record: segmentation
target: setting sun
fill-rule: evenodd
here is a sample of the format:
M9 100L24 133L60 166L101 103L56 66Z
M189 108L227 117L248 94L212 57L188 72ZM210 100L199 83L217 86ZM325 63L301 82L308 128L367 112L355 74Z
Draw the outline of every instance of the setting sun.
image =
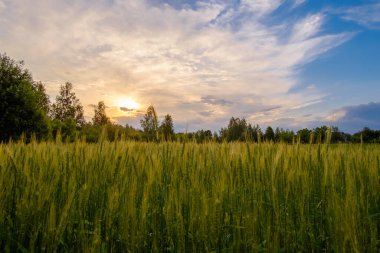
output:
M118 99L117 105L120 107L131 109L137 109L139 108L139 104L132 99L130 98L122 98Z

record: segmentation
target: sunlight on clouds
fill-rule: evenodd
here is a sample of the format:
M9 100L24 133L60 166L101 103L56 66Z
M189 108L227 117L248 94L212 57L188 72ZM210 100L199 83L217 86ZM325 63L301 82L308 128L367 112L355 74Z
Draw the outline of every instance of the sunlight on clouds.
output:
M128 98L123 97L118 99L117 100L116 105L121 108L126 108L125 110L129 109L130 110L135 110L139 108L140 107L138 103L133 100L134 99Z
M346 113L346 111L342 110L338 110L340 111L336 111L326 117L326 121L332 122L336 122L336 121L341 119L341 118L345 117Z
M297 94L288 92L297 82L297 70L301 64L307 63L350 38L350 34L319 35L324 19L322 14L317 13L291 22L287 21L271 26L260 21L283 4L282 0L244 0L236 9L220 2L198 4L196 9L186 8L174 8L169 5L152 5L145 1L114 1L112 5L103 1L66 3L58 0L46 2L30 3L20 0L13 0L7 12L18 17L17 21L7 20L0 24L0 32L6 30L7 34L0 39L0 47L13 57L24 60L36 79L49 83L48 90L53 99L61 84L67 81L72 82L83 104L94 104L102 99L112 107L108 109L110 116L128 121L128 117L138 117L147 105L154 104L159 114L171 113L175 122L183 125L191 118L197 119L197 126L214 128L213 122L227 122L231 116L251 117L263 114L267 117L290 114L294 108L320 99L322 95L316 88L311 95L302 91ZM215 101L230 101L229 105L204 103L200 99L212 96ZM86 116L91 117L93 112L92 108L86 108ZM21 50L29 47L33 44L33 50ZM123 98L114 94L126 94ZM281 31L289 31L285 36Z

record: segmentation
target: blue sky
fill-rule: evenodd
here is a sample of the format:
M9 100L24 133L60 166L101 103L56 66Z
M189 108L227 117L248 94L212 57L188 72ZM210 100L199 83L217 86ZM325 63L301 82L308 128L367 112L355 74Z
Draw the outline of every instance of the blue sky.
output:
M33 73L34 79L44 82L53 102L60 84L70 80L74 85L75 91L84 106L87 119L92 119L93 105L102 99L108 106L107 112L116 123L137 125L145 109L152 103L162 118L166 113L172 114L177 131L204 129L217 130L228 124L229 117L243 117L253 124L296 129L324 124L337 126L348 132L356 132L365 126L380 129L380 21L380 3L376 1L244 0L214 1L134 0L130 1L112 0L79 1L67 0L34 1L14 0L0 0L0 50L15 59L24 60L27 68Z

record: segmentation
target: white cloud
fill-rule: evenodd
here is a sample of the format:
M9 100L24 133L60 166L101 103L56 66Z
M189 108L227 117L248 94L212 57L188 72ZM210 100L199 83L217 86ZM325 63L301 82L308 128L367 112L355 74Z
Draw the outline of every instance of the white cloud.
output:
M336 12L341 13L343 19L356 22L368 28L373 29L380 29L380 4L378 3L374 3L376 4L371 4L341 9L333 12Z
M297 7L306 3L306 0L294 0L293 2L293 6L296 7Z
M285 22L274 26L267 25L260 20L279 7L283 1L278 0L242 1L240 8L230 9L221 3L212 3L200 5L195 8L174 9L169 5L151 5L144 1L114 1L113 5L105 1L39 1L30 3L20 0L13 0L6 8L7 15L0 24L0 47L12 57L24 60L36 79L48 83L48 92L54 97L60 83L72 81L79 97L84 105L97 103L101 99L112 107L117 99L123 96L132 97L145 107L153 103L160 114L170 113L178 124L184 125L190 119L198 119L188 128L201 127L214 127L215 122L227 122L232 115L254 119L258 123L271 119L291 116L292 111L324 96L316 90L311 94L301 93L289 94L288 90L298 82L295 69L350 38L350 34L319 35L324 17L318 13L292 23ZM202 98L212 98L215 103L202 103ZM228 106L219 104L214 101L229 101ZM90 106L85 113L90 117L93 112ZM284 27L292 32L283 36ZM237 20L243 14L247 14L244 18Z
M267 14L270 13L278 8L284 1L285 0L243 0L241 1L242 5L247 7L258 16L262 16Z
M294 25L291 37L291 41L293 42L297 42L302 41L309 39L318 34L323 23L323 16L320 14L316 14L314 15L310 15L300 21Z

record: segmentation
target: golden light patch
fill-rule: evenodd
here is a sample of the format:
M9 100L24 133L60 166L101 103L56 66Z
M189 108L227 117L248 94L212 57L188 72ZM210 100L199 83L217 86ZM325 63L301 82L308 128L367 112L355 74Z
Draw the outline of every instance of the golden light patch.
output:
M139 108L139 104L134 100L130 98L120 98L119 100L118 98L117 105L118 107L127 109L131 110L135 110Z

